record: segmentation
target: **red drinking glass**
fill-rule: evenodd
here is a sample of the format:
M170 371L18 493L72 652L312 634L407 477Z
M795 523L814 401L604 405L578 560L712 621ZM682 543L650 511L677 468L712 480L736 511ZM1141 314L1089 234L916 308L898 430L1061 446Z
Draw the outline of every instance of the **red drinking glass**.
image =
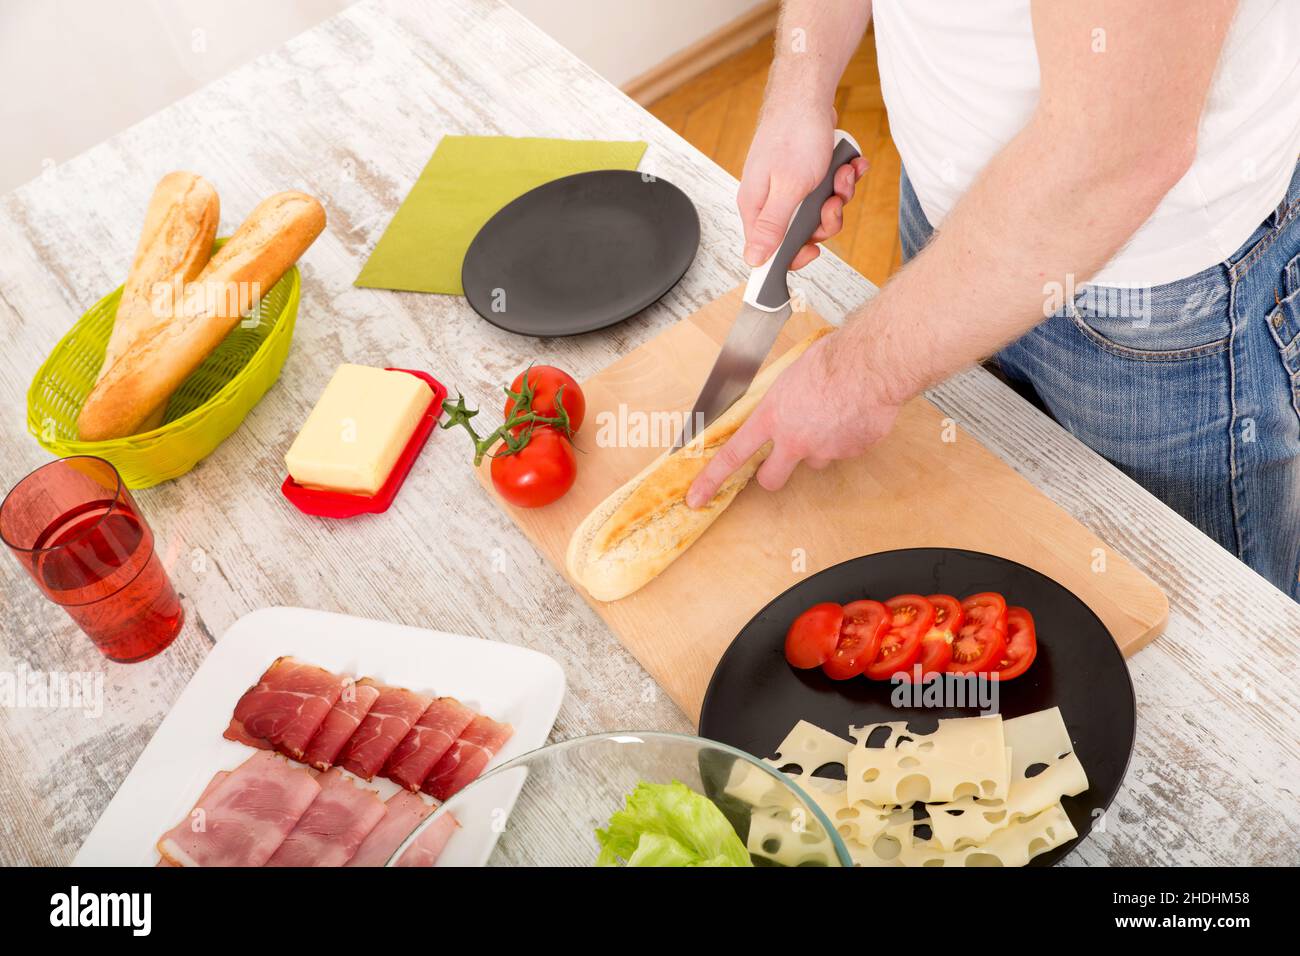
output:
M180 602L155 551L153 534L112 464L93 456L76 456L45 464L20 481L0 504L0 536L49 599L64 609L104 655L115 662L134 662L149 658L171 644L184 621Z

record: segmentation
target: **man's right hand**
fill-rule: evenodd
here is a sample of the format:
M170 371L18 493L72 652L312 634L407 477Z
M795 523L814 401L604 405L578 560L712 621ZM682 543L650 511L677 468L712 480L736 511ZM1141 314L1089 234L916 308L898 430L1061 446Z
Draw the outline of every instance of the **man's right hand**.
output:
M767 103L747 157L738 193L738 204L745 236L744 259L752 268L762 264L775 252L799 203L822 180L832 153L836 118L834 111L811 109L805 104L785 106ZM852 198L857 180L866 172L868 162L860 156L837 170L834 183L836 193L823 203L820 227L795 257L791 268L798 269L817 258L820 251L815 243L826 240L842 229L844 204Z

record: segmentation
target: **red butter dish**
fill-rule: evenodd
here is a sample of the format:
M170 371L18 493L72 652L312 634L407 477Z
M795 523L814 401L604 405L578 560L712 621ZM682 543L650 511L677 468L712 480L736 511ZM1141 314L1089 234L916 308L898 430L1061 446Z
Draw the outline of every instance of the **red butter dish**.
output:
M281 487L282 494L301 512L315 516L334 518L345 518L368 513L383 513L390 507L415 461L438 423L448 390L425 371L390 368L386 370L409 373L427 383L433 392L432 400L381 489L373 497L303 487L287 475Z

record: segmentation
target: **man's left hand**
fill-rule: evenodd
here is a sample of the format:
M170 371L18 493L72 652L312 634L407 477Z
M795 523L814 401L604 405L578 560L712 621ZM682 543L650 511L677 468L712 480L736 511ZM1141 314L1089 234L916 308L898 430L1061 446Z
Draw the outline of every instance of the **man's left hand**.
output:
M881 377L866 369L863 357L843 355L842 332L836 332L817 341L780 375L746 421L717 453L691 486L686 501L694 509L707 504L727 478L770 441L774 447L757 472L757 482L768 491L781 488L801 461L818 470L833 461L858 456L888 433L898 413L900 405L889 397Z

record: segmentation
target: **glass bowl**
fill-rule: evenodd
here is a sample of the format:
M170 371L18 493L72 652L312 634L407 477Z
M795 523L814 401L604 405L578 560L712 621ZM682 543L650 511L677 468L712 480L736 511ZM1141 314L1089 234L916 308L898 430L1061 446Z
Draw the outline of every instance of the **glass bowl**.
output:
M641 784L682 784L712 801L748 851L753 865L852 866L847 850L831 822L795 781L754 757L727 745L697 737L661 732L625 731L582 737L552 744L515 758L483 776L449 799L414 830L389 861L391 866L427 828L442 829L449 813L459 825L437 859L437 866L594 866L602 850L595 831L609 827L611 816L624 808L628 797Z

